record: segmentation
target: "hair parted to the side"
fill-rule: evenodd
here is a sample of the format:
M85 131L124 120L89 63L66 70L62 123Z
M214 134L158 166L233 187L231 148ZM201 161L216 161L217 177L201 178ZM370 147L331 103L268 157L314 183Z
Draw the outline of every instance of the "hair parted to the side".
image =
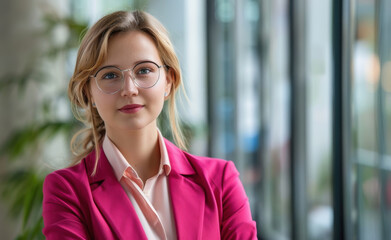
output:
M107 55L108 44L110 37L117 33L132 31L142 31L150 35L155 43L163 64L168 66L173 74L171 91L168 97L169 105L169 116L172 134L176 143L180 148L185 149L185 144L180 127L178 124L176 111L175 96L179 87L183 87L182 83L180 65L172 44L168 36L168 32L165 28L158 20L148 13L141 11L128 12L124 11L118 11L103 17L90 28L82 40L78 53L74 73L70 80L68 90L68 95L70 99L73 113L78 120L84 123L86 127L75 134L71 141L71 150L75 157L72 164L73 165L77 164L90 153L95 150L95 164L92 175L96 173L97 166L100 155L100 149L105 133L105 126L103 121L97 111L93 106L91 101L90 84L89 85L90 78L104 61Z

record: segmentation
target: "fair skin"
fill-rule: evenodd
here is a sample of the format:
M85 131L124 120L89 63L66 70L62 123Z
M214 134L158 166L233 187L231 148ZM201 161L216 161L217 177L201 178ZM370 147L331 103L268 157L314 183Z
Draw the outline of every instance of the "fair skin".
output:
M144 183L149 178L157 174L160 162L160 151L158 142L157 123L157 118L162 110L165 99L165 93L169 94L172 82L172 72L161 67L159 80L155 86L148 89L138 88L131 79L130 72L125 72L125 84L122 90L112 95L104 93L98 89L95 81L90 81L92 99L91 100L95 105L99 113L105 124L106 134L121 152L128 162L137 172ZM159 53L153 40L148 34L140 31L130 31L128 32L118 33L111 37L109 41L107 58L100 68L109 65L115 66L121 69L127 69L131 68L140 61L153 61L159 65L163 65ZM125 113L119 110L123 107L132 104L142 105L138 111L130 113Z

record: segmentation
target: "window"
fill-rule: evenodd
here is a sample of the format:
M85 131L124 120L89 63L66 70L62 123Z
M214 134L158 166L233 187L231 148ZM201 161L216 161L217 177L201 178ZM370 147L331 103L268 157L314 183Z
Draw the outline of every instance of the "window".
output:
M391 216L390 207L391 203L390 188L390 165L391 161L390 154L390 134L389 127L391 122L390 115L390 91L389 84L391 79L390 72L391 49L389 45L391 38L391 32L389 28L391 21L385 9L391 8L390 1L378 0L372 0L368 1L358 0L354 12L354 32L352 60L353 72L351 90L352 94L351 98L352 116L352 160L354 167L352 188L355 194L352 204L354 213L352 220L355 227L356 234L362 239L387 239L391 238L390 224Z

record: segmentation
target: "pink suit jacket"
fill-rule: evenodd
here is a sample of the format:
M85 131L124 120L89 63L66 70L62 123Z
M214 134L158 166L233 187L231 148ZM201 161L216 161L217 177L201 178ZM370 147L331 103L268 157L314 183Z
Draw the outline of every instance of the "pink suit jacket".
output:
M96 175L91 176L96 154L92 153L75 166L53 172L46 177L43 188L44 197L43 202L44 235L49 239L147 239L142 226L134 209L127 195L118 181L102 149ZM193 156L181 150L165 139L166 146L172 168L168 177L168 181L178 239L256 239L256 227L251 215L248 200L242 185L239 179L239 175L233 163L224 160Z

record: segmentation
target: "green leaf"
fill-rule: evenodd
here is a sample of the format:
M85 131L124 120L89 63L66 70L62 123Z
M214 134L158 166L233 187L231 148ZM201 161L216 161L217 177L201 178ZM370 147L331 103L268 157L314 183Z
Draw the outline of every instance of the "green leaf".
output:
M36 202L38 192L36 191L40 189L38 185L37 185L37 180L35 176L33 174L30 178L30 183L28 187L30 187L31 188L26 191L26 195L24 199L23 212L23 229L25 229L27 225L27 223L31 215L32 210ZM38 184L42 184L40 183L38 183Z
M16 240L27 240L34 239L36 240L45 239L45 238L42 232L43 224L43 220L42 215L40 218L35 221L35 222L31 227L24 230L17 236Z
M33 212L30 208L36 206L40 207L42 199L42 187L44 179L43 175L38 173L38 171L33 168L26 169L19 169L11 171L4 175L1 180L2 188L2 197L6 198L14 212L13 211L14 216L28 213L29 215Z
M71 131L75 126L75 122L73 119L68 121L56 121L46 122L39 124L32 124L25 127L14 132L3 145L0 149L0 155L4 155L9 156L9 160L15 159L25 153L28 148L36 146L39 142L43 140L47 140L51 139L58 134L63 133L67 133Z
M44 81L44 78L41 77L39 73L35 72L33 69L29 68L19 74L12 73L8 74L6 74L0 77L0 91L3 91L8 90L13 87L15 87L19 90L24 91L25 90L28 83L33 82L40 83Z

